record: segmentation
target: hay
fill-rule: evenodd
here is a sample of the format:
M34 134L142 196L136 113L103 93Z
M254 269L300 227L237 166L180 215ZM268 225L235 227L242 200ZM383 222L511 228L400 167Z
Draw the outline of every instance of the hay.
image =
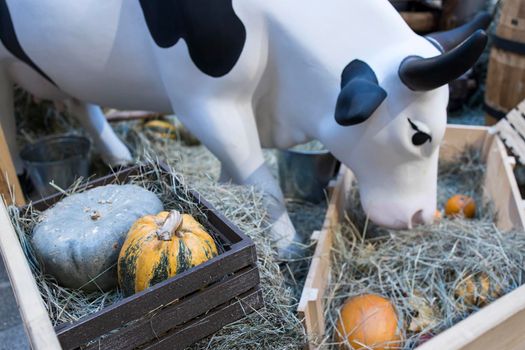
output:
M255 241L257 250L258 264L265 307L232 324L225 327L214 335L195 344L190 348L195 349L301 349L306 341L304 330L296 312L298 290L302 289L302 282L290 283L294 278L287 280L285 274L290 277L288 268L282 269L275 259L275 251L269 235L269 225L266 219L266 210L263 204L263 194L250 186L239 186L228 183L217 184L220 171L220 162L203 146L188 147L179 141L159 140L149 138L136 127L127 130L127 136L139 141L141 154L155 154L175 168L191 186L204 194L206 199ZM297 208L309 208L310 217L314 217L321 223L325 212L303 203L292 203ZM274 152L268 150L264 155L276 176L276 161ZM302 261L298 263L303 267L309 263ZM309 224L313 225L311 220L306 220Z
M187 147L177 141L161 141L148 138L141 130L140 123L128 122L116 124L117 131L132 148L137 158L150 160L154 157L166 161L176 169L171 176L199 191L210 202L245 233L254 239L258 254L258 265L261 277L261 286L265 303L265 307L243 319L226 327L213 336L196 344L195 349L211 348L216 349L248 349L253 348L278 349L296 349L302 347L306 339L300 320L296 317L296 308L297 300L294 296L301 285L294 288L287 284L285 277L275 257L275 252L270 241L268 233L270 226L266 219L266 212L263 202L263 194L252 187L216 183L220 167L218 162L203 146ZM49 276L44 275L31 247L30 234L41 213L31 208L25 213L11 206L10 211L12 220L29 261L50 317L54 325L75 321L100 310L124 298L119 291L86 293L61 287ZM154 171L147 174L141 174L133 178L132 182L154 191L159 195L167 208L180 207L184 210L198 216L203 213L194 213L185 195L187 187L174 192L170 183L163 180ZM75 193L82 189L81 181L66 192ZM268 152L266 156L270 163L275 164L274 153ZM322 221L324 211L317 211L315 215ZM198 221L205 222L205 217L200 216Z
M403 349L414 349L430 336L437 335L503 294L508 293L522 284L523 258L525 251L525 235L521 232L502 233L493 225L494 214L490 207L481 208L476 220L444 219L439 223L409 231L394 231L381 229L368 222L360 209L354 206L350 212L356 213L352 221L347 221L336 230L332 254L332 270L326 297L325 315L327 320L326 338L314 340L323 348L336 348L333 337L338 319L338 310L347 298L365 293L375 293L390 298L400 315L399 325L404 334L404 346L398 346ZM440 165L439 178L439 200L440 205L453 193L464 193L474 196L480 204L482 178L485 170L478 152L468 150L454 161ZM481 276L487 276L490 286L489 290L469 297L459 292L468 280L477 281ZM358 203L358 194L353 192L351 203Z

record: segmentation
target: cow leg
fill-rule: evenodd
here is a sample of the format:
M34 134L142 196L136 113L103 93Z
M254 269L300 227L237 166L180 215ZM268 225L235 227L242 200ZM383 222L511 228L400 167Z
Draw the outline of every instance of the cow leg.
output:
M231 176L223 165L221 163L221 169L218 181L220 183L228 183L233 181Z
M284 198L278 183L269 170L264 160L260 145L253 111L248 104L244 107L239 104L233 104L226 100L198 101L193 101L177 104L178 116L183 124L202 141L214 155L221 161L222 167L221 173L229 175L234 183L255 186L265 192L265 200L269 218L272 223L271 234L281 257L286 258L293 257L299 248L297 244L300 240L292 224L284 203Z
M100 107L95 105L84 103L74 99L68 100L68 108L71 112L79 121L92 138L104 161L112 167L128 164L133 160L130 152L123 142L119 139L106 119Z

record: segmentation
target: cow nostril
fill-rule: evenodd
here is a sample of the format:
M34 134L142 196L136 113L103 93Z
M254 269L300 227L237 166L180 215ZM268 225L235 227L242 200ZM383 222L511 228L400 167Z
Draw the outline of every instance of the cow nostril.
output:
M412 227L425 224L424 218L423 215L423 210L418 210L412 217L411 221Z

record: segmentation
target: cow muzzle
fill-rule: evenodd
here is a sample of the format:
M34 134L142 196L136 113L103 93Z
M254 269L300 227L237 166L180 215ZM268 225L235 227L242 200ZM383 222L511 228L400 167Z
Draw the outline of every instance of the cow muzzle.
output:
M427 204L413 205L397 202L374 202L368 203L363 200L363 207L369 219L376 224L386 228L395 229L412 229L418 226L432 224L434 218L436 207L435 202L423 201L412 202L415 203L425 203Z

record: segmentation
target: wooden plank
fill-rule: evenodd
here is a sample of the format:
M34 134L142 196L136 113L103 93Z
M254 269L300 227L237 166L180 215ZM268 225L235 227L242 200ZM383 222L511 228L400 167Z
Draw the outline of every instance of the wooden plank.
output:
M485 156L486 150L483 149L489 136L489 127L478 126L448 125L445 134L440 150L440 161L446 161L451 160L463 151L467 145L482 149L482 155Z
M521 195L513 171L512 165L508 160L508 156L504 145L497 137L493 137L491 142L486 163L487 168L483 190L485 199L494 203L497 214L496 224L500 230L507 231L513 229L523 230L525 227L525 213L521 204Z
M525 119L522 114L522 111L521 111L517 108L515 108L507 114L506 118L510 124L511 124L515 127L516 131L520 133L522 136L525 135ZM524 109L523 113L525 113Z
M149 346L142 348L145 350L180 350L184 349L195 342L195 340L201 339L216 332L226 325L238 320L253 312L263 306L263 299L261 290L257 290L247 293L240 297L238 301L212 312L203 317L193 321L180 330L176 330L167 335L163 338Z
M510 123L505 119L503 119L494 127L497 132L500 138L516 157L518 157L518 161L522 164L525 164L525 142L520 135L518 131L514 129Z
M62 346L67 349L78 347L113 330L123 326L142 317L146 314L168 304L193 292L199 290L229 274L251 265L257 260L254 246L245 246L239 250L236 244L231 250L222 254L215 258L172 278L105 308L74 323L57 331Z
M37 285L19 242L18 237L12 225L6 208L3 203L0 203L0 226L2 229L0 236L0 248L6 269L8 273L19 308L26 332L33 350L47 350L60 349L60 345L53 328L46 309L40 295Z
M163 309L157 311L147 315L139 321L135 322L119 331L102 337L100 340L85 348L93 350L104 349L112 350L123 349L130 349L139 346L152 340L176 327L181 325L215 308L256 287L259 283L259 273L257 267L250 267L234 275L182 300L177 301Z
M330 273L330 255L332 244L332 239L333 231L340 221L344 213L344 205L346 197L345 189L349 187L353 176L347 168L342 167L338 176L330 201L321 232L314 232L315 238L318 242L313 257L298 307L299 318L303 320L303 323L308 335L312 340L322 336L325 330L324 309L324 294Z
M0 126L0 196L8 205L15 204L19 206L25 205L25 198L22 191L16 172L1 125ZM14 199L12 196L13 193Z
M525 286L523 286L498 299L484 308L439 335L428 342L417 348L417 350L432 350L436 349L459 350L473 350L486 349L509 350L521 350L525 349L525 332L523 332L523 326L525 323Z

